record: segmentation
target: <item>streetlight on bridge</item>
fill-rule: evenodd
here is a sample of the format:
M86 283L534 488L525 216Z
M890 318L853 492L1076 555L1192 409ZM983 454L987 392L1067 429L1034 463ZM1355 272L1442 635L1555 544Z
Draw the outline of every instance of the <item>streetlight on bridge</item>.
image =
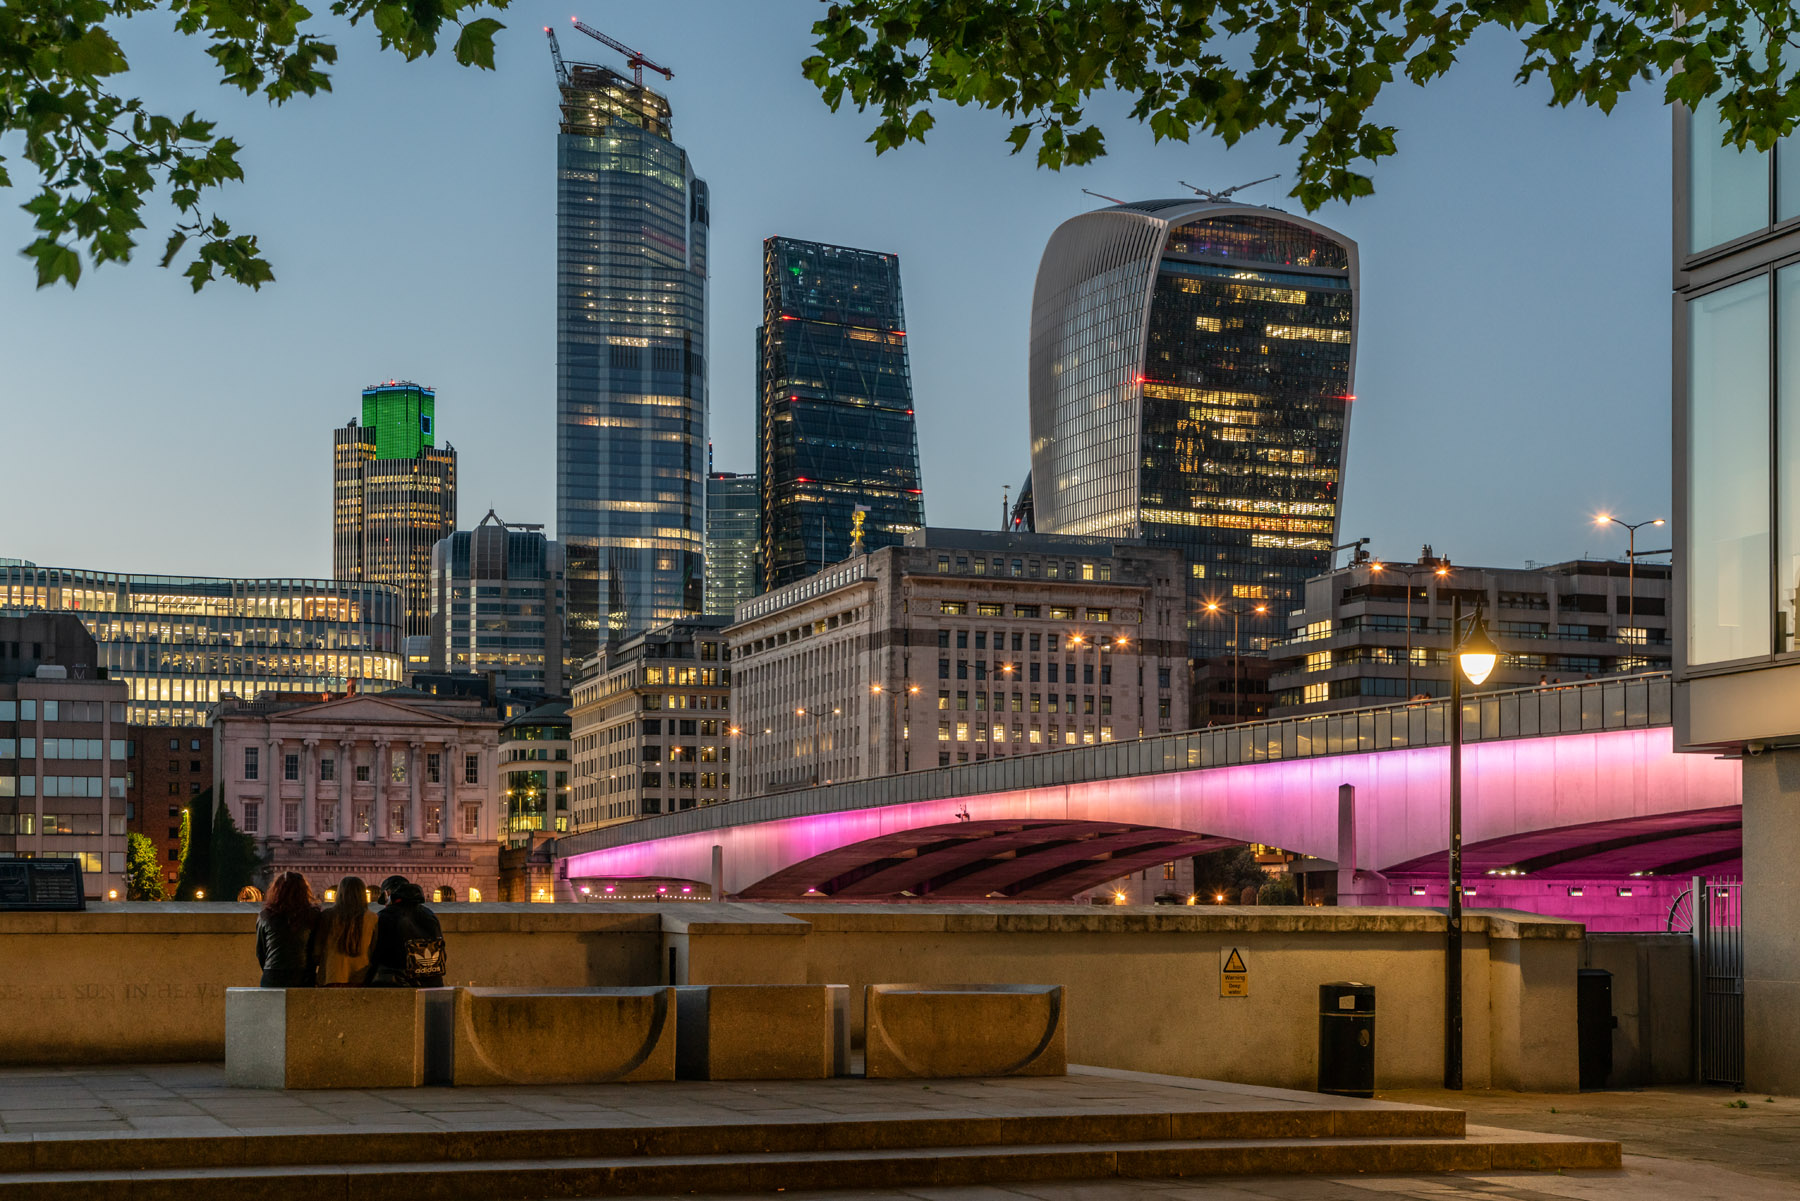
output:
M818 708L809 709L804 706L795 708L796 717L812 717L812 736L810 756L813 760L811 784L815 786L819 784L820 778L818 767L818 759L821 748L819 733L819 723L823 712ZM831 716L841 715L841 708L832 708Z
M1665 525L1665 519L1659 518L1633 523L1626 522L1608 513L1601 513L1595 517L1595 525L1603 527L1610 523L1619 525L1628 530L1628 625L1635 630L1635 560L1638 556L1635 547L1635 531L1645 526L1659 527ZM1647 555L1667 553L1665 550L1643 552Z
M885 689L881 683L872 683L870 687L873 695L878 697L885 692L889 697L892 715L891 733L889 740L890 775L900 772L898 751L900 726L899 705L903 693L907 700L910 714L910 699L922 691L917 684L908 682L903 691ZM906 728L905 737L910 751L910 716ZM908 754L908 768L910 763L910 755Z
M1453 649L1451 666L1449 832L1447 859L1448 889L1444 1033L1445 1043L1444 1088L1458 1090L1463 1088L1462 908L1463 896L1461 813L1461 770L1463 731L1462 706L1462 680L1477 688L1488 679L1499 659L1499 649L1488 634L1478 607L1472 616L1468 633L1464 636L1460 596L1453 598L1452 633Z
M1266 604L1258 604L1247 610L1242 605L1225 606L1216 601L1207 601L1204 607L1208 613L1229 613L1233 619L1233 723L1240 721L1241 689L1240 677L1241 655L1240 619L1247 612L1263 616L1269 611Z
M1413 697L1412 682L1413 651L1412 644L1413 629L1411 612L1414 589L1412 581L1415 575L1424 574L1446 577L1450 574L1450 566L1447 560L1440 559L1433 562L1422 561L1416 564L1387 564L1376 560L1368 565L1371 573L1390 571L1405 575L1407 582L1406 607L1406 699L1410 701Z

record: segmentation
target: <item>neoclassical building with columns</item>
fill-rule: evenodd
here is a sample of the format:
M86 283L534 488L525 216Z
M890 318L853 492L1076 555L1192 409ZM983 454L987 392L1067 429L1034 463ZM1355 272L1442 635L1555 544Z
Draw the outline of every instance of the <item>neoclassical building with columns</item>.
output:
M227 697L212 713L215 797L224 797L239 828L256 840L262 859L257 882L262 886L286 869L302 872L320 896L346 875L357 875L372 885L389 875L402 874L439 900L497 899L500 825L497 797L499 720L475 701L439 698L404 689L389 693L306 699L268 694L252 702Z

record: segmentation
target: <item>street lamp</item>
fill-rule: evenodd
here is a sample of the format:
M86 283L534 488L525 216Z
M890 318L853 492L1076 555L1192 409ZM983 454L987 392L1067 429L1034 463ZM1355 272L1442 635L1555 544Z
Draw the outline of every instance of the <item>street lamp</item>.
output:
M1241 662L1241 640L1239 634L1241 616L1247 611L1258 615L1267 614L1266 604L1258 604L1246 611L1242 606L1225 607L1216 601L1208 601L1204 607L1208 613L1229 613L1233 619L1233 722L1238 722L1241 718L1240 708L1241 700L1240 670Z
M889 774L896 774L900 771L898 749L900 728L899 705L902 694L900 690L889 690L879 683L871 683L871 694L878 696L885 692L889 695L892 717L889 740L890 760ZM905 687L904 692L910 710L910 699L921 691L918 685L909 682ZM905 737L910 740L909 722Z
M1463 634L1460 596L1453 599L1450 719L1450 780L1447 870L1449 888L1445 969L1445 1039L1444 1088L1458 1090L1463 1088L1462 913L1463 889L1462 860L1461 769L1463 733L1462 708L1462 683L1465 677L1474 688L1484 684L1498 663L1500 651L1488 634L1479 609L1472 616L1468 634Z
M1379 562L1371 562L1369 566L1371 573L1394 571L1404 574L1407 579L1406 608L1406 694L1409 701L1412 697L1412 633L1411 612L1414 588L1411 583L1415 575L1428 572L1439 577L1447 577L1451 571L1447 561L1440 560L1435 563L1421 563L1410 565L1390 565Z
M812 730L813 736L810 754L813 760L813 768L811 783L816 786L820 780L817 760L820 752L819 725L821 714L818 709L809 709L802 706L795 709L795 715L800 717L811 716L813 725ZM833 716L841 715L841 708L833 708L831 712Z
M1635 549L1635 531L1644 526L1663 526L1666 519L1659 518L1633 523L1626 522L1610 514L1602 513L1595 517L1595 525L1603 527L1609 524L1617 524L1628 530L1628 624L1635 629L1634 607L1635 603L1635 560L1637 556ZM1646 554L1659 554L1665 552L1660 551L1646 552Z

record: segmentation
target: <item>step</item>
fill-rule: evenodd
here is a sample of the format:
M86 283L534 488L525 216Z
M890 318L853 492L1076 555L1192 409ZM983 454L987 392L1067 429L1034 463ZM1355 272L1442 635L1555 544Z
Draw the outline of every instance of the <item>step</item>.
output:
M1032 1180L1314 1174L1400 1173L1620 1167L1618 1143L1475 1127L1463 1138L1168 1139L867 1150L789 1150L755 1153L669 1155L647 1154L586 1158L302 1164L210 1168L0 1173L0 1201L210 1201L424 1201L526 1201L533 1198L857 1188L942 1187Z
M1458 1137L1464 1133L1465 1115L1460 1111L1422 1107L1342 1108L1317 1105L1304 1108L1256 1108L1132 1113L1020 1114L993 1117L871 1118L822 1122L805 1120L641 1126L542 1126L514 1129L421 1130L416 1128L360 1127L321 1132L315 1128L261 1131L254 1134L179 1136L134 1133L94 1135L64 1133L0 1137L0 1173L184 1169L302 1165L323 1166L389 1162L581 1159L828 1151L857 1151L1171 1140Z

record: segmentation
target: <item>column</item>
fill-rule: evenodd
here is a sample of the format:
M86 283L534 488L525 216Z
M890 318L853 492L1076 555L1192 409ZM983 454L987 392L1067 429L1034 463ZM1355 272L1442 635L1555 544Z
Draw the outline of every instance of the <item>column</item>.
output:
M266 843L272 837L279 839L280 835L277 824L281 819L280 783L282 739L270 737L265 740L264 758L268 761L263 768L264 796L259 822L258 841Z
M421 822L422 817L420 773L423 765L422 742L416 739L408 743L408 822L407 839L409 843L421 837L423 829Z
M317 792L317 767L319 738L304 738L301 765L303 792L300 835L303 843L316 837L318 833Z
M443 744L443 768L440 785L442 798L443 818L441 841L461 840L463 836L461 822L461 809L458 799L458 784L462 768L460 746L454 742Z
M1800 852L1800 751L1772 748L1742 759L1743 826L1742 834L1744 886L1741 890L1743 1009L1746 1086L1759 1095L1800 1093L1800 1049L1792 1035L1800 1016L1800 885L1794 877L1792 856Z
M374 790L372 826L373 837L377 840L393 837L387 811L387 779L389 768L389 739L377 737L374 741L374 762L371 773Z
M355 742L348 738L338 740L339 756L335 774L338 794L337 814L331 841L338 842L348 837L354 839L357 833L354 823L354 758Z

